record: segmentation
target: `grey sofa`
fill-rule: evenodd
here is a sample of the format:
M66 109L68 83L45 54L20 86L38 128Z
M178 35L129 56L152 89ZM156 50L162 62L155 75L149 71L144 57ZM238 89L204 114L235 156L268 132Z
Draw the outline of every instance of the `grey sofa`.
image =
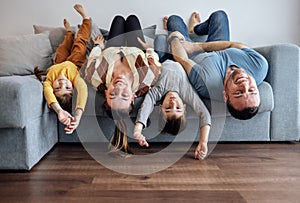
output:
M96 142L100 140L106 141L112 134L114 127L113 120L107 117L100 106L104 100L102 95L89 86L89 96L86 109L79 127L72 135L66 135L61 124L57 120L55 113L48 108L43 97L42 84L31 74L3 74L0 78L0 170L8 169L29 170L58 142ZM261 94L261 108L257 116L247 121L241 121L233 118L225 111L218 115L218 107L223 111L222 104L216 103L212 104L215 108L216 114L213 114L213 123L210 135L210 141L214 142L219 141L299 141L300 119L299 76L300 72L299 47L292 44L280 44L256 48L268 61L270 66L268 75L264 83L259 86ZM157 106L151 117L152 124L145 131L145 136L152 142L166 142L174 140L173 136L157 134ZM188 114L188 128L182 132L181 141L198 141L198 119L189 109ZM14 64L15 61L0 57L0 74L7 61ZM133 121L142 98L136 98L135 108L131 115ZM49 50L49 57L53 51ZM99 131L102 137L98 137Z

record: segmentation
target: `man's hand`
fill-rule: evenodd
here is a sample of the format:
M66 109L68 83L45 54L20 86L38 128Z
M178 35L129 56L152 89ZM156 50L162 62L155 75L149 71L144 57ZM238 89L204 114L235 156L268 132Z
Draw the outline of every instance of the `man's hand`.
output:
M202 160L206 157L207 153L207 143L199 143L195 151L194 158L197 159L202 159Z

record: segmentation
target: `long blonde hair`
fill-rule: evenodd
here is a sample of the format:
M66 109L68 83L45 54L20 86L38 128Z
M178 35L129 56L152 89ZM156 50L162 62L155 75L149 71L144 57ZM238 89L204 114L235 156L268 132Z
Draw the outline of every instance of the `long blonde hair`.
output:
M129 116L129 113L132 109L127 110L123 109L111 109L105 102L104 107L106 112L109 117L113 119L115 123L115 127L114 131L110 140L110 146L111 150L116 151L124 151L124 152L132 154L128 141L128 132L130 132L130 122L132 122Z

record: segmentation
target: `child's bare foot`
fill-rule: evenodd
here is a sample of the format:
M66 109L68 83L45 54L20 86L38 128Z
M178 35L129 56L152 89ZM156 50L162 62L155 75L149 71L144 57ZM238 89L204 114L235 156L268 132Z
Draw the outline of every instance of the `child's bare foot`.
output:
M67 32L68 31L72 31L70 24L67 20L68 19L64 19L63 22L64 26Z
M168 16L164 16L163 21L163 27L166 31L167 30L167 26Z
M189 23L189 28L188 26L189 33L193 33L194 31L194 27L199 24L201 23L201 21L199 13L195 12L193 12L190 18Z
M83 19L90 18L88 17L86 12L81 4L75 4L74 7L75 10L81 15Z

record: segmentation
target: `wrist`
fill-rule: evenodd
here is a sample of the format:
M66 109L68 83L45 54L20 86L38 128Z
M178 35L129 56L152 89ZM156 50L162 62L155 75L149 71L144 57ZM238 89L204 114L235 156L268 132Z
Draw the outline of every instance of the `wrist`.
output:
M174 39L176 39L180 40L178 36L174 35L170 37L169 37L167 41L169 45L170 44L171 44Z

